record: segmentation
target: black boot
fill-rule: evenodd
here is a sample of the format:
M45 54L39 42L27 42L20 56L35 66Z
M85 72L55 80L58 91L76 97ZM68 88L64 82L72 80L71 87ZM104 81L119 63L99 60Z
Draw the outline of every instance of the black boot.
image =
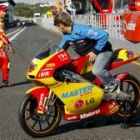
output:
M9 87L10 86L10 82L7 80L3 80L1 86L4 87Z

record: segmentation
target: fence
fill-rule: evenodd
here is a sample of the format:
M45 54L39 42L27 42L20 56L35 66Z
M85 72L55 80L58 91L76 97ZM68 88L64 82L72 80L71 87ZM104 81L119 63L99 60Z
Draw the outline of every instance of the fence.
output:
M122 14L118 14L114 13L116 14L100 14L80 15L76 15L75 20L76 23L80 23L89 25L98 27L108 32L109 32L111 38L109 38L109 41L113 44L113 48L126 48L136 52L140 52L139 42L138 44L128 41L124 38L122 30L123 30L123 23ZM51 30L57 33L61 33L53 26L53 19L48 18L44 18L37 21L37 25L38 24L43 27L47 29ZM105 15L107 16L104 16Z
M104 30L110 34L110 37L122 39L124 39L123 32L123 23L122 14L118 13L104 14L99 14L95 13L97 14L93 14L77 15L75 16L74 21L76 23L82 23L82 24L94 26Z

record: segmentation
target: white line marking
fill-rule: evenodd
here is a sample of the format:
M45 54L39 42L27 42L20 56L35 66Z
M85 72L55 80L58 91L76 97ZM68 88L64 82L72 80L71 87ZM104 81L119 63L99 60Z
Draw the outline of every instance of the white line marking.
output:
M26 29L26 27L23 28L23 29L19 31L19 32L9 39L9 41L11 41L15 39L18 35Z
M140 63L134 61L133 63L132 61L132 63L140 66Z
M21 28L20 28L12 32L11 32L5 36L7 36L7 37L12 34L14 34L14 33L19 31Z

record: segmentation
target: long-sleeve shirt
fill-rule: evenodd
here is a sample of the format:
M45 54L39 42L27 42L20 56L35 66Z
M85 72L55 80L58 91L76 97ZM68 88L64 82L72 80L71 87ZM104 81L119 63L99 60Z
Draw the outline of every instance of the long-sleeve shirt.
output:
M100 52L108 50L112 50L111 47L110 43L108 41L109 34L106 32L98 28L90 26L78 24L74 24L72 27L72 31L71 34L64 34L62 40L59 45L57 49L57 51L63 48L67 42L73 46L75 47L75 51L81 55L89 52L89 51L93 51L95 54L99 54Z

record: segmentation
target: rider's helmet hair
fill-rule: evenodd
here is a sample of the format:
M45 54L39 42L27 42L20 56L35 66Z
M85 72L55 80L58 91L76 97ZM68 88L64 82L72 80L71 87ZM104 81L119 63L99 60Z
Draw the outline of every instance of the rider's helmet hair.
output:
M54 24L55 26L59 26L60 24L64 24L62 25L69 27L67 26L72 26L73 24L73 22L69 14L68 14L64 12L58 12L54 17Z

